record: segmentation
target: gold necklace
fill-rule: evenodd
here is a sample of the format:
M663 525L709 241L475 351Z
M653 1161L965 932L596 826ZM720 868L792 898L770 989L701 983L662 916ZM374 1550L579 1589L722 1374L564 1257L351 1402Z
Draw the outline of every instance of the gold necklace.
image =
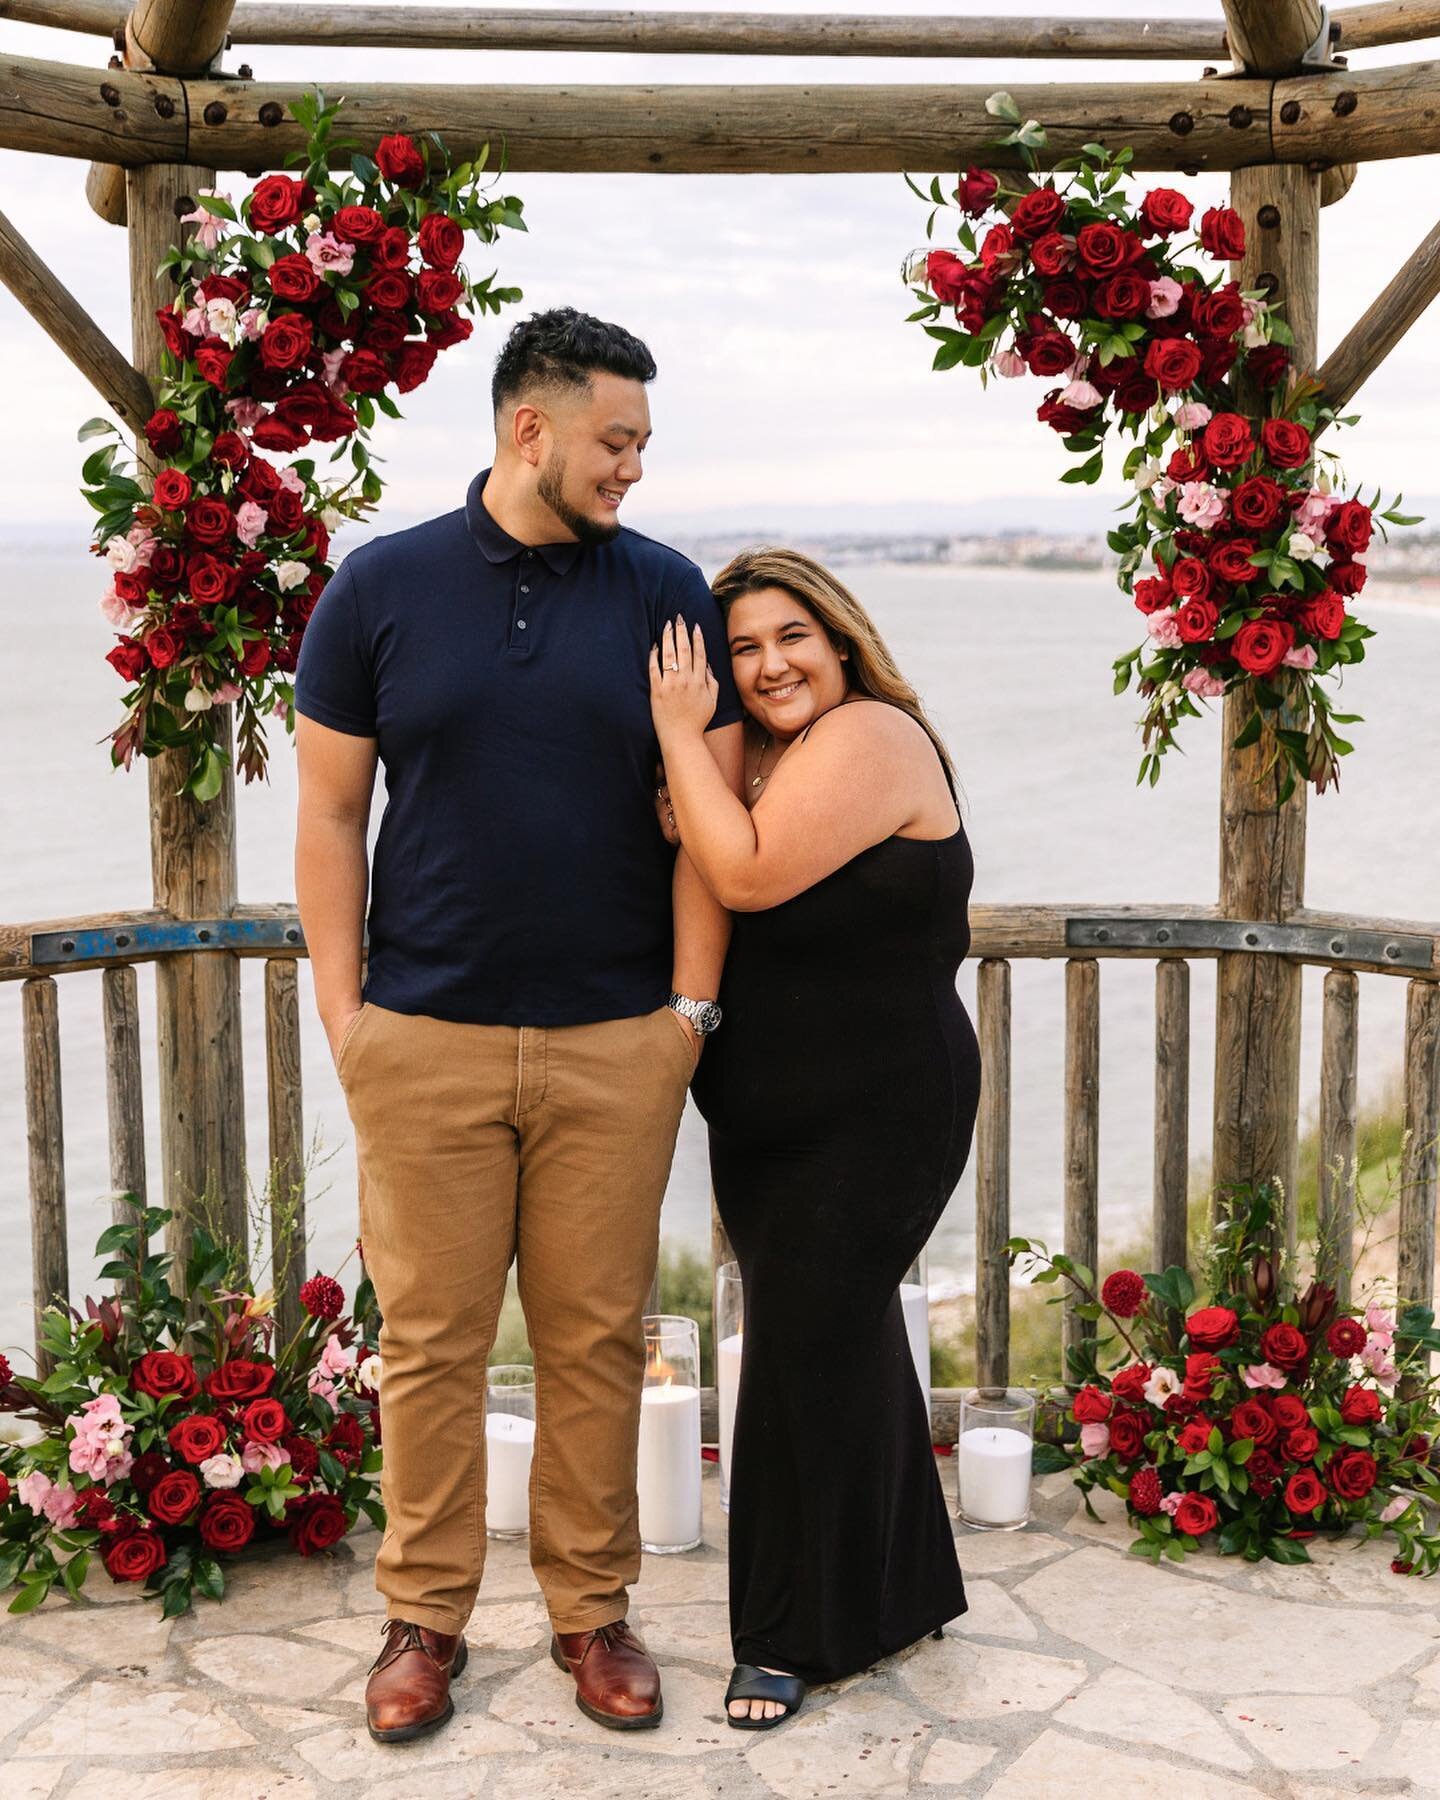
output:
M752 789L760 787L767 777L763 772L763 759L769 748L772 741L771 735L767 730L757 761L757 772L751 783Z

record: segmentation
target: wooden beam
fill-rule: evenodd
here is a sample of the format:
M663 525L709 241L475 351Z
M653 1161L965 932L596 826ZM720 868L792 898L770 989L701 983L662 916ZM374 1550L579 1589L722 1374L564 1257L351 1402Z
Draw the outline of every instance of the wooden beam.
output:
M1334 48L1344 52L1354 49L1376 47L1440 36L1440 0L1381 0L1381 3L1339 9L1332 16L1332 24L1340 26L1340 37Z
M139 430L155 409L149 383L129 363L69 291L62 284L4 214L0 212L0 280L92 384L104 401L131 431Z
M1322 364L1316 375L1328 401L1338 410L1344 408L1440 293L1440 223L1433 227L1403 266Z
M119 70L99 70L0 54L0 148L137 165L185 159L187 133L184 89L178 81Z
M1358 171L1356 163L1346 163L1321 170L1320 201L1322 208L1336 203L1348 193L1353 185Z
M1236 65L1251 73L1276 75L1292 71L1315 42L1321 30L1324 13L1320 0L1223 0L1231 58Z

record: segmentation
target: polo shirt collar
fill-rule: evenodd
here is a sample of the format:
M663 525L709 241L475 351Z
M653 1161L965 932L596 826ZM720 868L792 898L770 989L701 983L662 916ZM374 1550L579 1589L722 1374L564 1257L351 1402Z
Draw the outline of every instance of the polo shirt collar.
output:
M474 478L467 493L465 509L468 528L479 549L491 564L500 564L515 559L528 549L533 550L554 573L568 573L577 561L582 547L579 542L561 542L528 546L515 539L500 526L483 504L482 494L491 470L487 468Z

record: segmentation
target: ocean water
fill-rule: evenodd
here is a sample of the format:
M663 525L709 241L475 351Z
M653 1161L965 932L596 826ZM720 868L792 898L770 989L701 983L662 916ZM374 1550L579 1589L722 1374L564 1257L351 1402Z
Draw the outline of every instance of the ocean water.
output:
M1135 696L1112 696L1110 661L1137 639L1136 616L1104 574L879 565L845 570L948 738L960 773L982 902L1209 903L1217 887L1219 718L1190 722L1184 756L1171 755L1158 789L1136 789ZM79 548L68 554L0 554L0 846L0 920L23 922L149 904L145 776L110 772L104 746L122 686L106 664L96 565ZM1364 713L1339 793L1310 801L1308 903L1400 918L1440 917L1440 835L1434 830L1440 718L1432 697L1440 613L1424 596L1387 586L1361 609L1380 632L1346 686L1347 709ZM1153 964L1102 963L1101 1239L1116 1246L1143 1226L1150 1209L1153 1084ZM1014 970L1013 1223L1015 1231L1058 1239L1062 1203L1063 963L1019 963ZM59 981L71 1269L77 1294L90 1274L92 1243L109 1216L99 974L80 973ZM0 1347L30 1342L29 1238L19 983L0 983ZM355 1239L354 1169L347 1119L301 964L306 1129L316 1148L309 1200L313 1267L334 1269ZM269 784L240 792L239 887L246 902L290 898L294 768L282 737ZM1361 981L1361 1102L1380 1101L1396 1084L1403 1045L1404 981L1376 975ZM690 1108L683 1126L663 1216L667 1239L701 1248L708 1242L708 1180L703 1124ZM259 1180L266 1168L262 964L242 964L249 1164ZM1207 1155L1213 1055L1213 964L1192 964L1192 1152ZM969 1280L973 1247L972 1176L967 1173L931 1246L931 1280ZM141 964L152 1195L160 1193L151 971ZM1321 972L1306 972L1302 1102L1316 1106ZM965 967L960 992L973 1007L974 971Z

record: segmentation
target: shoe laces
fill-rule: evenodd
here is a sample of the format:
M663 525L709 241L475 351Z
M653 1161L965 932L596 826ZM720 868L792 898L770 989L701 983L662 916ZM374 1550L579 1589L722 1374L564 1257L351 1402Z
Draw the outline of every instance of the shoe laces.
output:
M389 1619L383 1626L384 1643L371 1668L372 1673L387 1665L408 1651L415 1650L428 1657L430 1652L421 1635L421 1627L413 1622L400 1619Z

